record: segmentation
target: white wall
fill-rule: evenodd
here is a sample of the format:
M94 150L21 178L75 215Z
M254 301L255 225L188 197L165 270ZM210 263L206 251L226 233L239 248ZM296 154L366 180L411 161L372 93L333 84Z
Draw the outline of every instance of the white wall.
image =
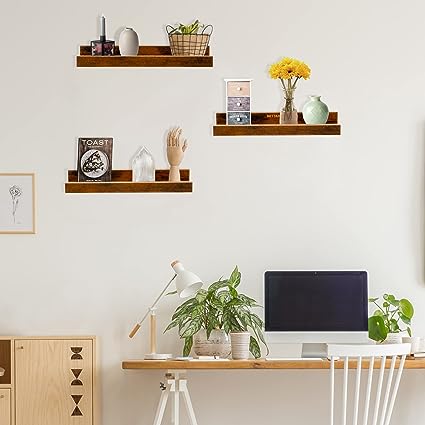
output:
M171 274L168 263L177 257L208 281L229 273L236 263L242 269L244 290L252 296L262 298L262 276L264 269L322 269L357 268L370 270L370 293L392 292L412 299L417 309L415 328L417 335L425 335L424 273L424 120L423 105L425 56L422 50L424 2L413 0L407 7L397 2L324 0L251 2L153 1L11 1L3 5L0 21L2 44L0 88L1 125L0 172L36 171L38 227L36 236L0 236L1 334L98 334L103 392L103 424L144 425L152 422L160 372L123 372L120 368L121 359L140 357L147 349L147 327L131 342L126 335ZM195 372L190 383L200 424L226 423L326 423L326 395L316 396L327 383L324 372ZM302 105L308 93L320 93L332 109L340 112L343 136L325 138L213 138L211 127L215 112L224 110L224 77L254 77L253 110L279 110L281 96L279 84L267 76L267 66L285 54L305 60L312 67L312 80L298 84L297 102ZM154 155L159 168L165 167L164 136L169 126L181 124L191 144L183 164L193 171L194 194L64 195L65 170L74 167L77 136L114 136L114 167L124 169L139 146L146 145ZM110 36L123 25L132 26L140 33L142 44L165 44L164 24L198 17L215 28L211 49L216 61L213 69L75 69L77 46L97 36L96 17L101 11L107 16ZM424 373L406 372L394 423L423 424ZM161 338L161 349L178 353L181 345L174 333ZM165 325L178 300L169 298L160 306L161 327Z

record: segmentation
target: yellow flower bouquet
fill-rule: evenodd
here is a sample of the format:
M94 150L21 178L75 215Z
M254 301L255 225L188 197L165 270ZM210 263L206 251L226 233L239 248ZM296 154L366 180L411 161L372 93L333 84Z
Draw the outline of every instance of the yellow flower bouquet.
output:
M287 57L284 58L270 66L269 70L269 74L271 78L280 80L284 91L285 105L281 113L280 124L296 124L298 121L298 115L295 107L294 106L294 94L297 82L302 78L306 80L310 78L311 71L308 65L298 59Z

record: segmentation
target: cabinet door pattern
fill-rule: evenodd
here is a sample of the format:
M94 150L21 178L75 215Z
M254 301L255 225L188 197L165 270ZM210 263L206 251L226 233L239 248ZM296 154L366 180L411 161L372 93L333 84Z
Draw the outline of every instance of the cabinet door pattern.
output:
M83 360L83 358L81 354L80 355L81 351L82 353L83 347L72 347L70 348L73 354L71 356L71 360Z
M82 386L83 384L83 382L79 379L78 379L82 371L82 369L71 369L71 371L73 374L75 378L71 383L70 385L73 386Z
M72 413L71 412L71 416L83 416L83 415L78 405L83 396L84 395L71 395L72 398L75 404L75 407Z
M43 340L16 340L15 360L16 366L15 372L16 380L16 425L93 425L93 344L91 340Z

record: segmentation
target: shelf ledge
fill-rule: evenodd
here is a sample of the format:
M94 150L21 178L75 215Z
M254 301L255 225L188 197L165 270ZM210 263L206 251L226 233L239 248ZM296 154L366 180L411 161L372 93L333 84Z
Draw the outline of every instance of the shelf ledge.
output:
M79 67L213 67L213 56L210 56L209 46L204 56L180 56L171 54L170 46L140 46L138 56L120 56L118 46L115 47L115 56L91 56L91 46L80 46L80 54L76 59L76 66Z
M185 169L181 169L180 174L181 182L168 182L169 170L155 170L156 182L132 182L132 170L112 170L112 182L78 182L78 174L76 170L68 170L68 182L65 183L65 193L172 193L193 192L193 184L190 180L190 170Z
M275 112L264 112L260 113L251 113L251 125L226 125L226 113L216 113L216 125L213 126L213 136L304 136L308 135L331 136L337 136L341 134L341 126L338 122L338 112L330 112L327 124L312 125L305 123L302 117L302 113L298 112L298 124L289 124L283 125L279 124L280 114Z

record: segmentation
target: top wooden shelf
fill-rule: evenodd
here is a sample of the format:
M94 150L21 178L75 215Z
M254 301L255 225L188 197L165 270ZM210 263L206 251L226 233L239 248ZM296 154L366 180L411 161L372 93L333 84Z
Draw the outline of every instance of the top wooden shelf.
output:
M122 368L131 370L138 369L183 369L187 370L194 369L251 369L302 369L325 370L330 368L330 362L326 360L268 360L260 359L256 360L252 359L250 360L215 360L210 361L196 360L189 361L165 360L126 360L122 362ZM406 360L404 368L408 369L425 369L425 359L417 359L413 360ZM335 368L343 369L344 361L335 361ZM357 366L357 361L349 361L349 368L354 370ZM363 369L369 368L369 362L365 360L362 364ZM380 360L376 360L375 368L380 366ZM390 366L391 360L387 360L386 367Z
M179 56L171 54L170 46L140 46L138 56L120 56L118 47L115 46L115 56L91 56L91 46L80 46L80 54L77 58L76 63L77 67L213 67L213 56L210 56L210 50L208 46L205 56Z

